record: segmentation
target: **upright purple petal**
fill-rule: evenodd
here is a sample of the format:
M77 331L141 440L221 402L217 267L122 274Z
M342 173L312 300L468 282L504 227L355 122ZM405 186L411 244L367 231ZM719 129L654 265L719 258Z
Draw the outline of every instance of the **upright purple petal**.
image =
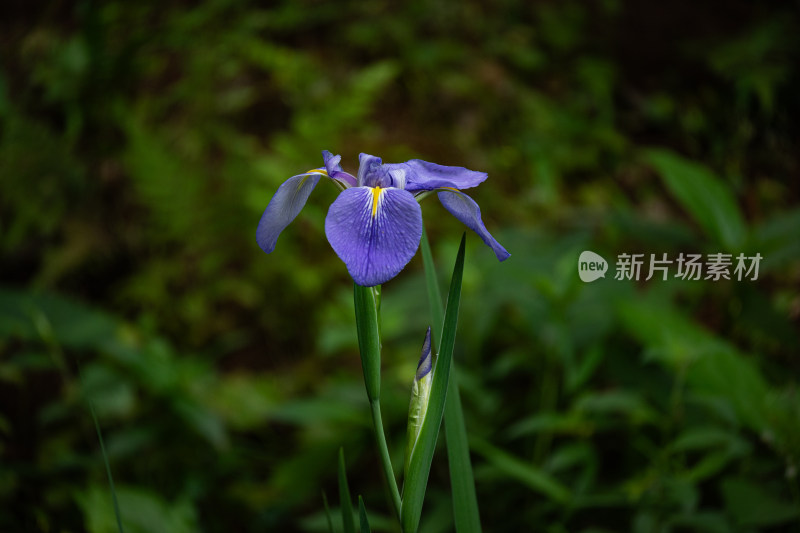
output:
M421 209L411 193L395 188L354 187L343 191L330 207L325 224L326 235L333 249L344 263L355 282L363 286L373 286L381 284L395 277L413 257L419 245L422 232L422 222Z
M477 186L488 178L486 173L469 170L463 167L445 166L414 159L403 163L382 165L390 171L400 169L405 170L405 189L412 192L447 187L458 189L464 189Z
M372 183L376 177L382 175L381 169L382 165L382 161L381 158L364 153L359 153L359 169L357 175L357 182L358 186L369 186L382 185L378 183Z
M438 198L447 210L468 227L478 234L487 245L492 248L499 261L503 261L511 256L503 246L498 243L486 229L482 221L479 207L475 201L465 194L459 191L438 191Z
M341 159L341 155L334 155L327 150L323 150L322 152L325 169L330 178L340 181L347 187L353 187L357 185L357 181L355 177L348 173L343 171L340 163Z
M258 244L266 253L270 253L274 250L279 235L291 222L301 210L322 175L316 171L291 177L280 186L266 208L257 227L256 238Z
M334 174L338 171L342 170L341 163L341 155L333 155L329 150L323 150L322 152L324 164L327 172L330 175Z

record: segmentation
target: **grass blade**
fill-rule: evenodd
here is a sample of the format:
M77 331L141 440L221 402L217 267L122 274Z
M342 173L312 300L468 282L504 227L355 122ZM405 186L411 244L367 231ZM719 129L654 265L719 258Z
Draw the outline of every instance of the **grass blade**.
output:
M345 463L343 449L340 447L339 456L338 481L339 483L340 503L344 533L355 533L355 527L352 502L347 480Z
M112 498L115 516L119 533L124 533L120 509L119 504L108 457L105 447L103 436L92 400L84 393L84 398L89 408L98 439L111 494ZM84 382L80 361L77 361L78 367L78 376L82 391L85 391ZM59 346L54 344L54 354L58 357L60 361L63 361L63 355ZM64 373L65 365L60 365Z
M401 523L404 533L415 533L418 527L434 452L443 416L450 374L450 369L455 340L462 281L466 235L463 234L453 272L444 319L441 346L434 371L428 410L416 445L409 462L409 471L404 488L404 499L401 511Z
M487 461L499 470L509 476L516 479L530 488L560 503L568 503L572 497L570 490L553 477L533 465L506 452L482 440L474 439L471 444L475 451L485 457Z
M119 532L120 533L124 533L122 523L120 510L117 496L108 458L105 447L104 442L99 424L93 404L90 400L87 399L92 417L100 445L101 453L103 458L112 497L115 515Z
M326 494L323 490L322 495L324 507L325 512L328 526L329 533L335 533L335 529L334 529L332 516Z
M362 497L359 494L359 507L360 527L361 533L371 533L371 532L365 507Z
M481 533L481 528L479 510L469 450L469 446L460 397L455 366L455 362L451 361L450 377L444 415L445 425L445 434L451 483L455 528L458 533ZM423 230L422 253L429 301L434 325L433 329L436 333L434 341L435 345L442 338L438 334L442 326L444 314L437 276L429 243L426 234Z
M451 367L451 373L447 399L445 406L445 430L452 495L455 526L457 533L481 533L480 518L473 474L469 451L469 444L461 404L455 369Z

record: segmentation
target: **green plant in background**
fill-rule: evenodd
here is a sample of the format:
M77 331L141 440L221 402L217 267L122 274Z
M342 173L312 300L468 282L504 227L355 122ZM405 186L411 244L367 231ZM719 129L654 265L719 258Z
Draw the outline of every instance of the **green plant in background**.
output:
M278 1L266 6L243 0L137 2L81 0L77 2L11 3L0 18L0 449L0 531L118 531L108 480L88 401L95 407L126 533L205 531L317 533L330 529L319 504L321 486L338 520L336 461L340 446L347 451L354 528L360 526L358 495L363 497L372 531L397 530L377 465L383 465L366 411L349 276L325 242L325 216L342 191L319 186L268 261L252 242L252 228L267 200L317 147L338 146L346 162L364 151L402 162L413 157L483 169L493 186L473 189L486 223L515 256L501 266L468 231L458 335L449 376L462 402L445 402L444 429L429 475L419 533L442 533L471 522L453 506L475 496L484 526L494 531L607 532L794 532L800 512L799 360L800 196L796 187L800 19L794 6L769 3L654 4L625 2L342 2ZM444 306L425 296L446 279L427 264L424 240L421 256L382 289L380 405L392 472L404 472L409 391L423 334L431 326L434 355ZM756 282L579 280L575 260L586 249L612 260L618 253L762 255ZM453 260L461 225L437 201L421 206L435 256ZM461 492L464 465L472 465L474 495ZM467 442L467 462L450 451ZM460 406L468 435L451 414Z

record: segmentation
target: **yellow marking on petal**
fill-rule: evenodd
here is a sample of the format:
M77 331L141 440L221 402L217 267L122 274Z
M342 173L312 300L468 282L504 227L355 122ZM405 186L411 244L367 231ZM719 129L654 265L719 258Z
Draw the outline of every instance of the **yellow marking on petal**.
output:
M457 188L451 187L440 187L443 189L448 189L456 192L460 192Z
M381 187L373 187L372 190L373 197L372 212L373 219L376 215L378 204L382 191Z
M328 176L327 170L324 168L314 168L316 169L311 169L306 172L306 174L311 173L318 173Z

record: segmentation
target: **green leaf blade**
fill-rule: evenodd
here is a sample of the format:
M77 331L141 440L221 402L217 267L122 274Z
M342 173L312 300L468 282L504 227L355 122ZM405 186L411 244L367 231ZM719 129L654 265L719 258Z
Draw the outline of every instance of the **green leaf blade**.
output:
M454 520L457 533L481 533L480 515L469 449L469 445L458 385L455 362L451 361L450 377L444 415L445 425L445 435L451 484ZM443 322L444 313L439 285L429 242L424 229L421 246L425 273L426 283L433 322L433 329L436 333L433 343L438 343L441 338L440 332Z
M340 501L344 533L355 533L355 527L352 502L346 475L346 469L343 449L340 447L339 456L338 481L339 485Z
M451 483L455 528L458 533L481 533L481 528L479 510L469 450L469 444L462 409L455 368L451 368L451 373L448 394L445 406L445 434L448 456L448 461Z
M364 504L363 499L360 494L358 498L359 504L360 528L361 533L372 533L370 528L366 510Z
M654 167L670 192L710 237L730 250L734 249L745 241L747 229L744 218L733 194L725 182L716 176L706 167L698 163L686 159L668 150L660 149L650 149L645 151L645 160Z
M540 493L559 503L566 504L572 497L571 491L556 479L533 465L514 456L479 439L474 439L471 444L474 450L486 458L488 462L505 474L519 481L535 491Z
M103 459L108 479L110 492L112 497L114 512L119 533L124 533L122 522L122 518L117 494L113 479L109 461L100 427L94 407L91 401L87 400L89 404L91 414L98 438Z
M333 520L326 493L322 491L323 504L327 522L328 529L329 533L336 533L333 525Z

